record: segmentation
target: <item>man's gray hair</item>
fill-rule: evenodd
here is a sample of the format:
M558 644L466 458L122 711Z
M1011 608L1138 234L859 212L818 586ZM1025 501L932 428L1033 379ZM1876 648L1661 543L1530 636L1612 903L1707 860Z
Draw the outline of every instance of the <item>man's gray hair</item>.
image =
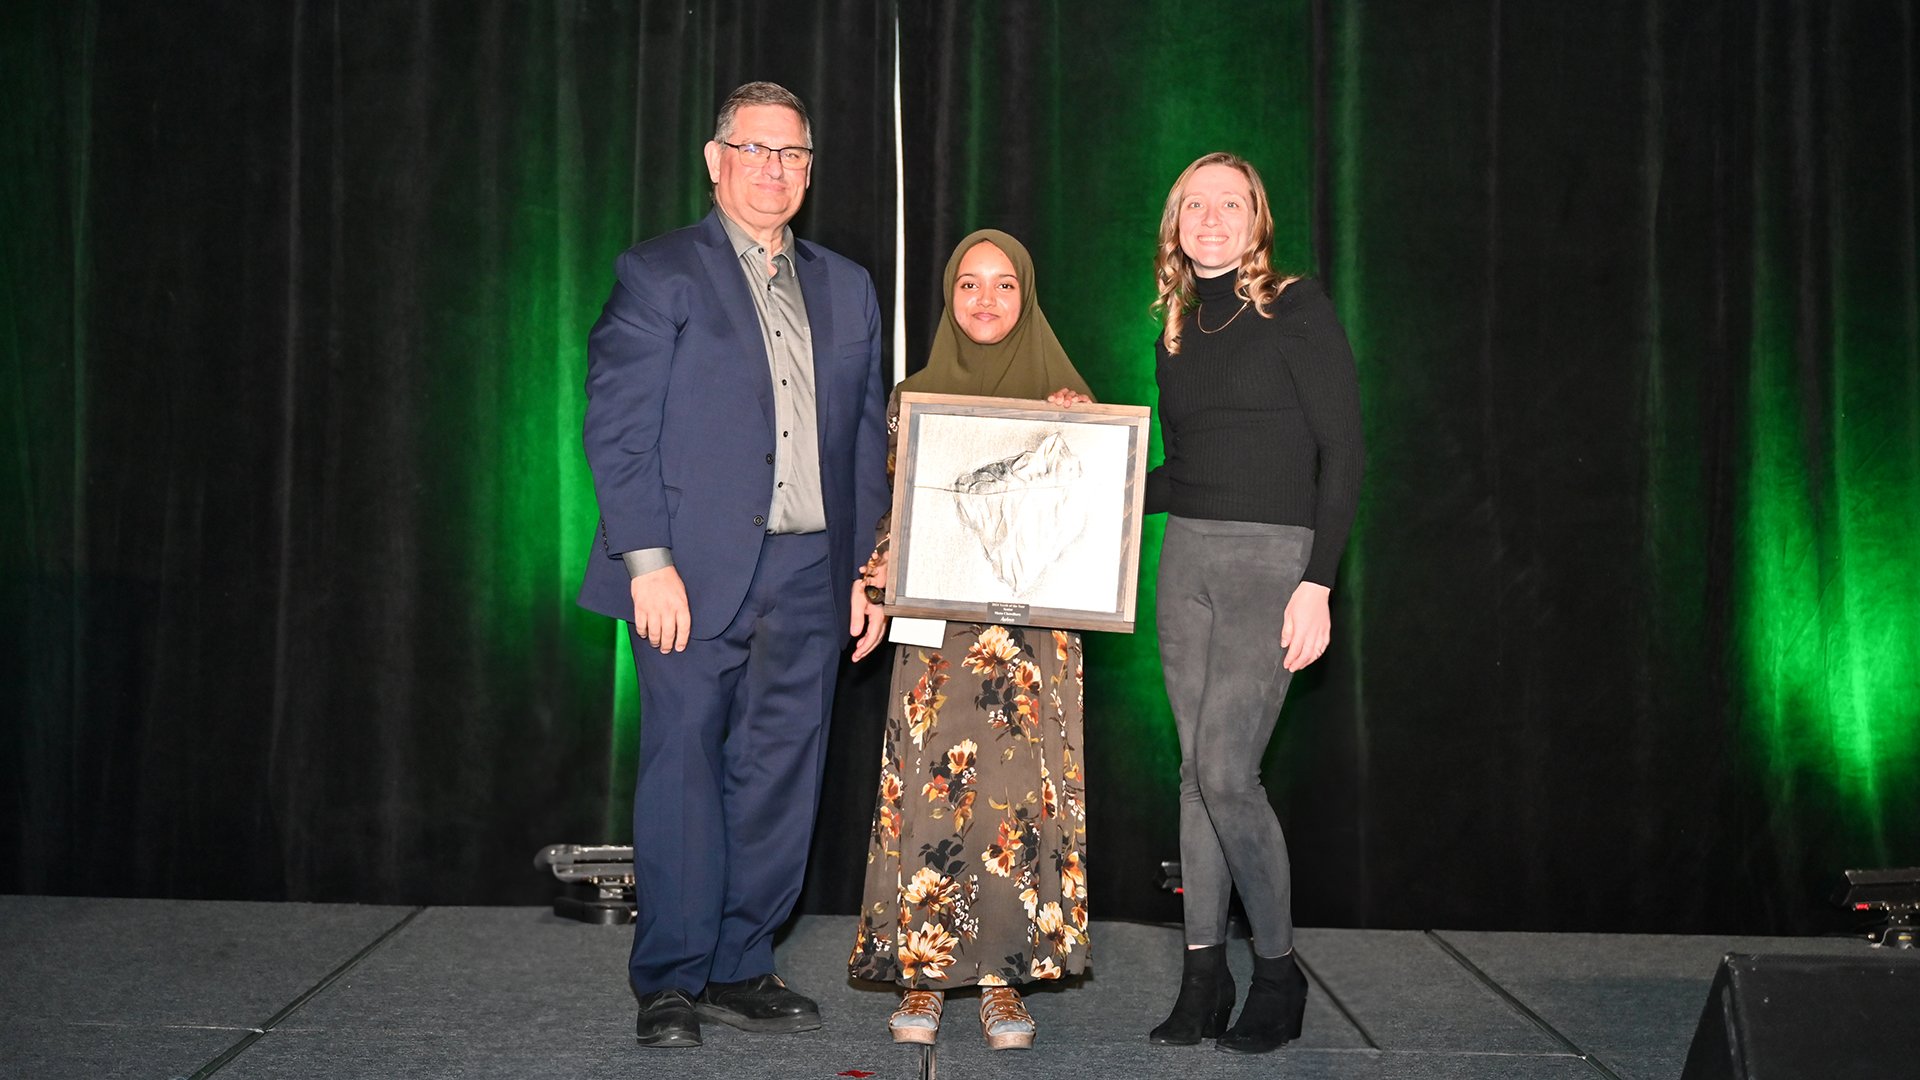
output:
M786 107L797 113L802 123L808 147L812 146L811 124L805 105L795 94L776 83L765 81L756 81L741 85L729 94L718 112L713 140L717 142L731 142L736 114L741 107L770 105Z

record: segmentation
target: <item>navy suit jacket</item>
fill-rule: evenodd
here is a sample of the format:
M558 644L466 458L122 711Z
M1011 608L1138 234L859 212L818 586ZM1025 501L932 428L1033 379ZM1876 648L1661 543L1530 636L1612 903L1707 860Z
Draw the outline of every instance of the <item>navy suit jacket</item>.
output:
M632 601L622 551L668 546L688 594L694 639L718 637L739 610L759 557L774 488L775 419L769 362L748 284L716 210L699 223L643 242L617 257L613 291L590 335L584 444L602 517L578 600L583 607L615 618L632 619ZM863 267L818 245L797 240L792 260L805 300L812 341L821 482L837 602L845 624L853 579L872 547L874 527L889 506L880 317L874 286Z

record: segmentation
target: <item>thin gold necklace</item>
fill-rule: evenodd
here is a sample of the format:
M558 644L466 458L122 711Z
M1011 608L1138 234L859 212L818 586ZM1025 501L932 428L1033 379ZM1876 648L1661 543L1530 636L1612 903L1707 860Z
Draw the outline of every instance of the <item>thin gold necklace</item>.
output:
M1238 315L1246 310L1250 303L1249 301L1244 301L1228 320L1212 330L1208 330L1200 320L1200 310L1195 311L1194 321L1197 328L1204 334L1212 334L1222 331L1236 319Z

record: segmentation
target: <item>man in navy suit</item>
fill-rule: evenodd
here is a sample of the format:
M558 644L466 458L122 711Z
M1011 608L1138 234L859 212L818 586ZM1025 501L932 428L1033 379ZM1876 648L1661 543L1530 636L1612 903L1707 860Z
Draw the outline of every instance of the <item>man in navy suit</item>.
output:
M751 1031L789 1032L819 1027L818 1008L774 975L771 937L798 899L817 803L842 633L854 635L856 661L878 644L884 620L857 580L888 497L880 317L867 271L836 253L794 238L788 225L804 200L813 160L810 124L800 99L773 83L748 83L728 96L704 151L716 208L699 224L644 241L618 257L613 291L590 335L584 439L602 521L580 596L582 606L629 622L642 706L634 820L637 921L628 974L639 1003L636 1037L646 1047L699 1046L701 1017Z

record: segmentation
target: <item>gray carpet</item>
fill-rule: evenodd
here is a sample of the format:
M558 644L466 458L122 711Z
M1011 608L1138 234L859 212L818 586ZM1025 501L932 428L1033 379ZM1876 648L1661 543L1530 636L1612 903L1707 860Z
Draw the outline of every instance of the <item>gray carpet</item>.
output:
M1871 951L1861 942L1837 939L1716 938L1689 936L1444 932L1437 934L1574 1044L1607 1062L1621 1076L1677 1078L1719 960L1727 953L1793 952L1798 954L1861 955Z
M226 1080L496 1077L831 1078L865 1072L880 1080L920 1076L920 1051L888 1042L883 1025L895 995L845 979L852 918L804 917L779 941L779 965L791 984L821 1001L825 1027L795 1036L752 1036L710 1024L699 1050L645 1051L632 1044L632 1000L623 983L628 929L583 926L538 909L385 907L0 897L0 1077L176 1077L202 1072ZM971 996L952 999L937 1062L941 1078L1216 1077L1427 1080L1677 1077L1718 959L1728 951L1862 952L1854 942L1629 936L1302 930L1297 945L1314 984L1303 1038L1274 1055L1240 1058L1211 1047L1152 1048L1143 1033L1164 1015L1178 979L1180 940L1177 928L1096 922L1090 976L1029 995L1041 1032L1034 1050L992 1053L982 1045ZM1251 960L1242 941L1231 949L1236 976L1245 987Z

